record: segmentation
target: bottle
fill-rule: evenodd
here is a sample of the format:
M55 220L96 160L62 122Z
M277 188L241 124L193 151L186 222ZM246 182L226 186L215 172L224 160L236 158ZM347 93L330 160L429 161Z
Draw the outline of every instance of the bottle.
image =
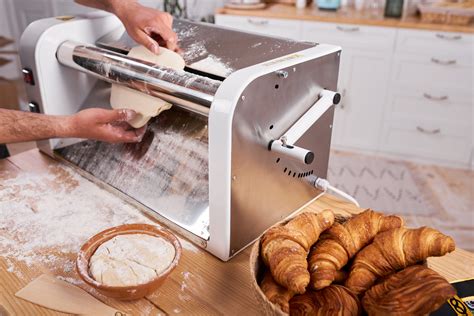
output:
M403 0L386 0L385 10L384 15L387 17L392 17L399 18L402 16L403 8Z
M305 8L306 6L306 0L296 0L296 8L301 9Z

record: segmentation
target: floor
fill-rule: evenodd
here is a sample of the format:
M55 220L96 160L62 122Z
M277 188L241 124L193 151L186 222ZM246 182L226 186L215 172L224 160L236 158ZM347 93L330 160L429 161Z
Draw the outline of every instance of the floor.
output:
M370 208L387 213L396 214L403 217L407 226L412 227L428 226L433 227L454 238L458 246L466 250L474 251L474 171L420 164L404 161L338 151L332 151L329 166L328 178L332 184L355 197L363 208Z
M420 164L397 160L339 151L332 151L328 176L333 185L342 189L356 197L363 208L371 208L388 213L400 214L405 219L407 226L416 227L427 225L436 228L445 233L453 236L458 246L464 249L474 251L474 171ZM8 146L11 156L35 147L35 142L16 144ZM396 195L397 180L402 178L409 181L397 184L410 194ZM382 192L375 197L371 192ZM383 195L384 191L391 193Z

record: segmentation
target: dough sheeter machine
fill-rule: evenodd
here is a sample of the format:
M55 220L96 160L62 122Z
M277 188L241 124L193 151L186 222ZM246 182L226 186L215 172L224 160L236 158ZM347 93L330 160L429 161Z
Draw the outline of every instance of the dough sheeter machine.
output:
M33 22L22 35L20 53L31 111L54 115L69 115L89 107L109 107L110 83L117 83L160 98L173 104L172 108L150 121L143 142L136 144L110 144L91 140L69 139L56 139L38 142L38 146L44 153L68 162L92 180L104 186L177 231L222 260L227 260L258 238L268 227L290 215L313 200L322 192L314 187L314 176L326 177L328 164L334 108L340 97L336 92L341 48L336 46L295 41L243 32L208 24L176 20L174 24L187 67L182 71L167 69L125 55L136 44L127 36L121 23L114 15L95 13L84 16L50 18ZM219 62L218 72L212 63L207 69L205 59Z

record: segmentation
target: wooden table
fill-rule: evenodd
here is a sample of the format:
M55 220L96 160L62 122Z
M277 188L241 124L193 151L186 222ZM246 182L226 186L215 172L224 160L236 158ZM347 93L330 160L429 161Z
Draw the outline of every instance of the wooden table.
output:
M199 314L212 315L260 315L256 300L253 295L249 271L249 262L250 247L228 262L224 263L201 249L191 246L181 238L188 246L183 248L183 254L179 265L158 291L146 298L133 302L121 302L106 298L95 292L83 283L78 284L83 288L104 302L116 308L133 315ZM43 273L52 273L43 266L36 264L28 266L19 261L14 263L21 272L21 276L8 271L8 263L6 257L0 256L0 316L5 311L11 315L56 315L61 314L16 298L14 294L31 280ZM451 281L474 277L474 254L458 248L456 251L441 258L428 258L428 265ZM2 171L9 170L13 172L51 172L51 166L60 166L61 164L34 150L5 159L0 161L0 183L5 180L1 178ZM360 209L327 195L312 203L307 209L315 212L328 208L341 212L358 213ZM76 280L80 279L75 271L70 271L61 276ZM69 254L68 260L74 259L74 254Z

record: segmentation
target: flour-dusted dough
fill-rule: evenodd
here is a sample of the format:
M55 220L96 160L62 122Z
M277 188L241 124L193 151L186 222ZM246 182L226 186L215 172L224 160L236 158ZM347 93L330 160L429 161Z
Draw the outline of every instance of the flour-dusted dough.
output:
M96 251L91 258L89 264L89 271L93 278L100 283L111 286L132 286L149 282L169 267L175 256L175 249L172 243L160 237L152 236L145 234L129 234L117 236L102 244Z
M110 101L112 108L116 109L123 108L133 109L138 113L137 117L129 123L136 128L142 127L148 122L150 118L158 115L163 111L171 108L171 104L165 101L123 86L115 84L112 85L111 97ZM184 69L185 65L184 59L178 54L165 48L160 47L160 54L155 54L151 52L146 48L142 46L138 46L131 49L128 56L150 62L160 66L164 66L178 70Z

